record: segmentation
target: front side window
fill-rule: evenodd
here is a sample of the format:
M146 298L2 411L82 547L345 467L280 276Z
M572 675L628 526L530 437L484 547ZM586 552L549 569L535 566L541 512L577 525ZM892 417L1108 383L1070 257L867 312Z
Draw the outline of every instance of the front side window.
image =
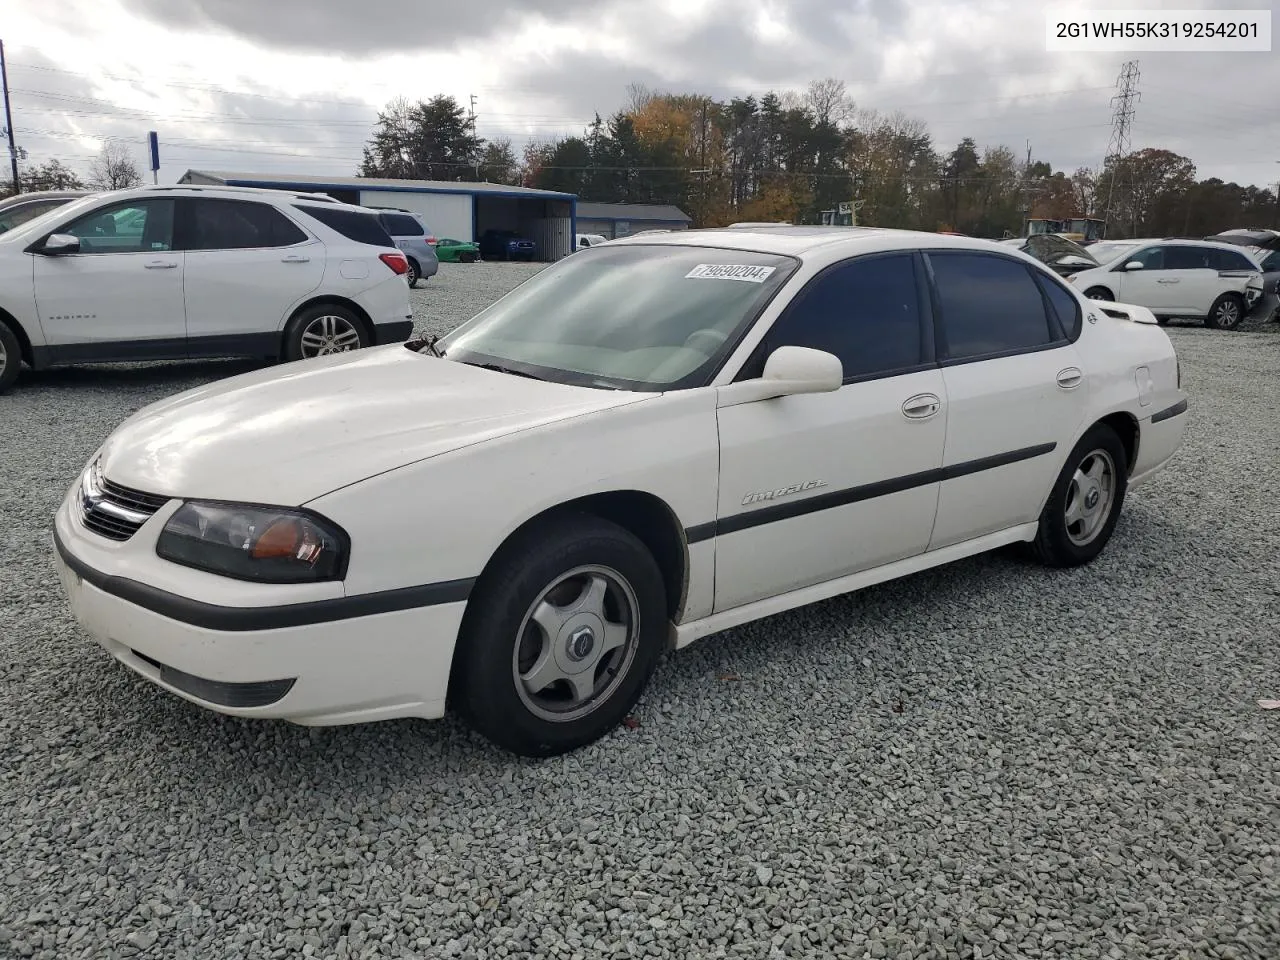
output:
M816 276L794 299L766 336L761 350L757 350L749 375L760 376L768 353L782 346L801 346L832 353L841 360L845 381L879 375L889 375L917 367L924 360L920 305L913 257L907 253L845 261Z
M947 359L964 360L1045 347L1054 341L1042 295L1028 267L1012 260L980 253L929 253L940 307L942 339Z
M89 254L154 252L173 250L174 201L170 198L157 198L132 201L101 207L59 228L54 232L72 235L80 239L80 252Z
M189 235L184 244L186 249L194 251L224 250L281 247L305 241L307 237L304 232L270 205L247 201L216 199L184 200L190 213Z
M754 319L795 269L796 260L778 255L690 246L643 245L594 251L589 258L568 257L538 273L446 337L439 344L449 359L481 366L496 366L538 378L583 385L647 391L678 389L704 384Z
M1131 262L1141 263L1146 270L1158 270L1166 268L1165 259L1165 247L1149 247L1138 251L1132 255L1124 258L1119 262L1118 267L1122 269L1127 264Z

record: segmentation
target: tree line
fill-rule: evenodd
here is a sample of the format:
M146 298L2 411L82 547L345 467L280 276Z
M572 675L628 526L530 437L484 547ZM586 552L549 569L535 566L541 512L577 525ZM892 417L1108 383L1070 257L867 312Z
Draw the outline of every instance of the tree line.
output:
M138 166L126 147L118 141L106 141L97 156L91 161L86 179L82 179L74 170L55 158L39 164L21 166L19 172L19 182L23 193L50 190L107 190L122 189L142 185L143 179ZM11 181L0 170L0 199L13 193Z
M785 92L718 100L703 95L659 93L632 84L625 106L606 120L598 116L581 134L533 142L517 158L508 140L486 141L476 135L474 122L454 98L443 94L415 104L400 98L379 114L359 172L364 176L495 182L569 192L589 201L676 204L699 226L716 226L743 219L815 224L842 202L858 200L858 223L995 237L1021 233L1024 217L1101 217L1109 207L1108 237L1206 235L1234 227L1280 226L1280 198L1277 191L1198 177L1194 160L1164 149L1148 148L1105 160L1099 168L1055 169L1049 161L1021 157L1006 145L981 145L968 136L949 150L936 145L924 122L900 112L887 113L859 108L838 79L813 81L803 93Z

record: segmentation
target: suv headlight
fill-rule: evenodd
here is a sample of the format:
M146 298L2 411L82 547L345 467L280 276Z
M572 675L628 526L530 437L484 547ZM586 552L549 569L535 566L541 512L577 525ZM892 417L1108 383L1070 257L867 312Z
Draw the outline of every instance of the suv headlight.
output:
M317 515L296 509L196 501L189 501L179 508L167 522L158 539L156 551L160 557L179 564L238 579L270 583L302 583L341 579L345 574L349 540L344 531Z

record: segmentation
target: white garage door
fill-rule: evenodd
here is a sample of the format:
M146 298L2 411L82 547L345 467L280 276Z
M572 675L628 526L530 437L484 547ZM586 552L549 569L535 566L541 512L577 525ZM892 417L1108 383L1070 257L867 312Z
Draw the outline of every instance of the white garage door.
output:
M399 208L421 214L436 237L469 241L474 239L472 235L473 222L472 211L473 197L469 194L429 193L384 191L361 191L361 205L370 207Z

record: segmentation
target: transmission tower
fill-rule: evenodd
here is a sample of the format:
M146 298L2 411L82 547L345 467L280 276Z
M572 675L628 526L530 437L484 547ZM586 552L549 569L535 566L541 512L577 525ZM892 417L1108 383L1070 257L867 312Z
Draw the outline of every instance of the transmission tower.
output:
M1140 94L1137 88L1140 73L1136 59L1124 63L1116 84L1118 92L1110 99L1113 105L1111 137L1103 161L1104 170L1109 159L1112 165L1107 200L1103 218L1105 223L1109 224L1115 189L1122 161L1128 154L1132 145L1131 128Z

